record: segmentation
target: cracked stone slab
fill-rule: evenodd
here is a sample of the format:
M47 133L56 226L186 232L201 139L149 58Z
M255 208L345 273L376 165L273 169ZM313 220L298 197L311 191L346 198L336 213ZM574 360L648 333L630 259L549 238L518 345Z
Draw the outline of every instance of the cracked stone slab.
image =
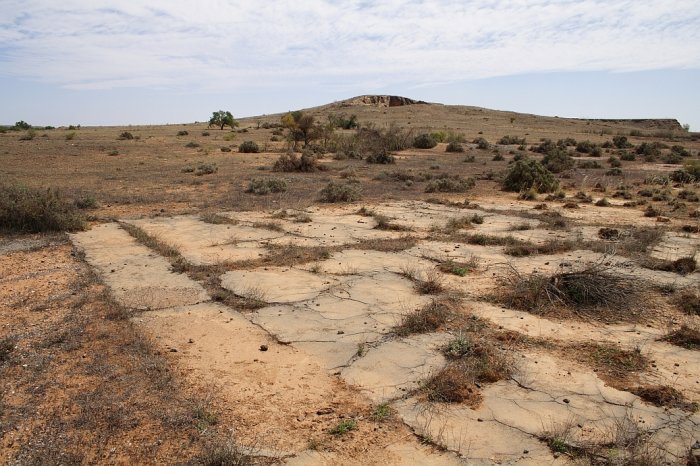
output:
M269 303L290 303L312 299L324 291L339 284L340 280L334 277L323 274L318 274L299 269L286 267L267 267L263 269L230 271L221 276L221 286L240 296L245 296L251 292L260 293L262 300Z
M394 406L404 422L412 428L417 434L438 444L466 459L468 464L486 465L495 464L525 464L529 465L554 464L566 464L564 460L557 462L545 444L528 434L498 423L479 421L480 417L474 410L460 405L444 405L424 403L412 398L396 402Z
M428 403L412 399L397 402L396 407L405 422L420 433L428 435L442 445L471 459L496 461L520 464L528 459L550 463L553 459L552 454L538 438L544 431L568 424L572 426L571 441L604 443L610 440L616 426L628 420L655 431L655 437L670 459L677 460L685 454L700 426L700 415L684 413L678 410L659 408L645 403L631 393L620 391L606 385L590 370L578 368L575 364L544 353L524 353L514 380L502 381L487 386L482 390L483 402L476 410L456 404ZM524 449L529 452L523 457Z
M228 261L236 261L256 259L267 254L267 250L263 246L261 242L268 241L273 238L284 237L284 233L242 225L214 224L204 222L195 216L179 216L175 217L161 217L150 219L132 220L128 222L174 247L190 262L196 265L210 265Z
M430 333L389 341L368 350L366 354L356 360L352 364L341 371L341 377L350 384L358 387L374 402L381 402L401 396L418 387L421 381L425 379L432 373L443 367L446 361L440 350L452 337L445 333Z
M198 283L190 279L185 275L172 272L170 262L139 243L115 223L96 225L91 230L70 235L71 241L84 252L87 262L96 269L118 302L126 307L140 309L156 309L197 303L209 300L207 293Z
M402 233L374 229L374 222L371 218L349 213L342 215L331 213L316 213L311 215L312 221L307 223L288 223L286 227L288 231L296 236L292 242L307 246L310 240L315 246L334 246L357 243L362 240L399 238Z
M326 273L337 274L357 274L381 272L385 271L396 273L402 273L403 271L415 268L433 268L434 264L428 260L418 259L408 254L383 252L370 250L349 249L333 254L330 259L323 261L320 265L321 270Z
M313 299L291 305L272 306L260 309L251 315L252 320L282 341L303 347L317 356L328 369L345 365L357 352L359 344L376 341L400 321L402 316L428 303L430 298L416 294L410 281L392 273L382 273L369 276L353 277Z

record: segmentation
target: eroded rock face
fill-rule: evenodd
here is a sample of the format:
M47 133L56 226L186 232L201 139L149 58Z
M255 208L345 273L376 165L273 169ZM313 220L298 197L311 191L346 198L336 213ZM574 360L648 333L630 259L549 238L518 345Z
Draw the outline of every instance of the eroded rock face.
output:
M358 105L367 105L381 107L392 107L419 104L427 104L423 101L417 101L406 97L387 95L366 95L348 99L340 104L345 106Z

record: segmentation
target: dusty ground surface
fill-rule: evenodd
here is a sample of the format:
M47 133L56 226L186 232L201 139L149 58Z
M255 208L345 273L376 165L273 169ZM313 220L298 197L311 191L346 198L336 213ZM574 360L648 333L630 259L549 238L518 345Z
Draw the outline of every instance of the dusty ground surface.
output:
M685 464L693 443L700 440L700 355L697 346L677 346L665 338L677 329L700 327L699 317L683 311L683 297L700 289L700 271L680 274L665 266L681 258L700 260L697 201L678 198L684 190L698 193L698 185L644 185L646 177L678 168L660 163L623 162L623 177L605 176L606 168L574 171L562 181L566 199L524 201L498 190L498 173L506 168L515 147L496 147L506 160L492 161L494 153L468 144L466 154L445 154L445 146L399 152L396 166L369 165L362 161L323 159L328 172L267 174L284 146L257 124L278 116L243 121L244 133L221 132L201 125L53 130L21 143L13 133L1 134L0 173L7 180L60 188L71 197L95 196L89 230L65 235L7 235L0 238L0 457L2 464L215 464L216 453L244 457L245 464L563 464L617 458L618 464ZM494 140L506 134L524 136L533 144L543 137L572 137L600 142L637 127L621 123L550 119L468 108L413 107L389 108L332 107L380 124L444 128ZM543 310L507 304L499 297L512 273L549 275L601 262L607 272L639 285L634 308L578 310L560 303ZM481 178L467 195L425 194L425 181L403 183L385 175L400 171L411 174L446 172ZM364 201L342 206L318 205L318 189L329 180L346 179L351 171L363 188ZM466 380L461 401L439 399L435 376L478 364L481 376ZM258 196L244 192L250 178L284 177L290 187L286 193ZM449 310L446 318L429 328L405 328L420 309ZM235 144L248 139L269 145L261 154L237 154ZM202 162L217 163L218 172L200 177L186 170ZM631 142L664 140L651 126ZM632 241L641 230L655 232L648 244ZM599 237L602 227L618 229L619 237ZM685 138L682 142L695 155L699 142ZM116 140L127 129L141 139ZM653 205L661 215L644 216L646 206ZM579 190L592 196L591 202L575 197ZM605 196L610 206L593 204ZM639 193L648 187L655 198Z

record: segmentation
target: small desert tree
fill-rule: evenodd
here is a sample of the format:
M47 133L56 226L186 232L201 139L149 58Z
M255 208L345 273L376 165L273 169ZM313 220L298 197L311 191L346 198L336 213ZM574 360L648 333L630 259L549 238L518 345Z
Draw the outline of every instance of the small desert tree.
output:
M233 128L238 126L238 122L234 118L231 112L227 111L220 110L213 112L212 116L209 121L209 126L218 126L222 131L225 126L230 126L233 130Z
M316 137L316 129L314 125L314 117L301 111L296 111L285 114L281 119L281 122L284 127L288 129L290 140L294 142L296 148L297 143L303 141L304 143L304 147L308 146L309 142Z

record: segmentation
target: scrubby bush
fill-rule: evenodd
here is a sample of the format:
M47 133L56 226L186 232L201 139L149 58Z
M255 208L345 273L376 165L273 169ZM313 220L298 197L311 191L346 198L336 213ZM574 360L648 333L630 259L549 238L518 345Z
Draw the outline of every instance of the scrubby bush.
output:
M608 162L610 166L614 168L616 167L620 167L622 166L621 162L617 157L613 156L612 156L608 158Z
M598 169L603 167L596 161L586 160L584 161L580 161L577 166L578 168L583 169Z
M13 129L18 130L28 130L32 128L32 125L22 120L20 120L14 124Z
M370 152L366 155L365 159L367 163L376 164L391 164L395 163L395 158L393 154L384 148L381 148L377 150Z
M607 176L622 176L623 174L622 170L619 168L611 168L604 174Z
M505 158L501 153L497 153L493 156L492 161L504 161L505 159Z
M295 153L290 151L281 155L273 166L273 171L290 172L313 172L322 169L314 155L308 152L304 152L300 157Z
M437 144L437 142L433 136L429 134L420 134L414 139L413 144L414 148L426 149L434 148Z
M227 146L223 146L220 148L221 152L231 152L231 148Z
M559 145L554 143L551 139L546 139L538 145L531 148L532 151L537 153L546 154L551 153L558 150L560 147Z
M590 154L594 152L594 150L597 146L596 144L590 141L586 140L587 141L582 141L577 143L576 147L576 151L580 153L583 153Z
M526 144L526 139L524 138L520 138L516 136L511 136L505 135L507 136L503 136L499 141L498 144L505 145L521 145Z
M491 147L487 140L482 137L480 137L473 140L473 143L476 144L478 149L487 150L489 150Z
M681 157L690 157L691 153L682 146L678 145L673 145L671 148L671 153L676 154Z
M200 147L200 144L196 142L192 141L185 145L185 147L190 148L195 148Z
M551 172L544 167L539 161L527 159L517 161L513 164L503 181L502 185L504 190L514 192L519 192L526 191L533 187L540 193L553 192L557 190L559 185L558 181Z
M277 178L267 178L269 179L254 178L249 183L246 192L261 195L272 193L285 192L287 189L287 184L284 180Z
M628 142L628 140L626 136L618 135L620 136L614 136L613 139L613 144L615 148L621 149L625 149L633 147L633 145L632 144Z
M656 157L660 156L660 147L658 143L649 143L645 142L637 147L636 153L644 156L647 161L654 161Z
M322 189L320 193L320 201L329 203L344 202L352 202L361 199L361 188L356 184L334 182L332 181Z
M460 153L465 151L464 147L458 142L449 142L446 148L446 152L455 152Z
M435 179L429 182L425 189L425 193L443 192L462 193L467 191L475 186L475 180L472 178L464 178L458 175L450 177L447 176Z
M682 156L677 153L673 152L672 152L665 155L664 155L662 159L664 163L677 165L682 163L684 161L683 160Z
M190 133L189 132L185 130L181 130L177 132L177 136L186 136Z
M623 151L620 155L620 159L623 161L634 161L636 160L636 156L634 153L626 151Z
M253 141L244 141L244 142L240 144L238 149L240 154L241 153L256 153L260 152L260 150L258 144Z
M128 131L124 131L119 135L118 139L121 140L130 140L134 139L134 137L132 133Z
M29 129L26 133L21 136L20 136L19 140L22 141L27 141L35 139L36 133L34 129Z
M199 176L216 173L218 170L216 163L200 163L194 172L195 176Z
M565 150L557 149L546 154L542 161L545 168L553 173L559 173L574 167L574 160Z
M84 229L85 220L75 204L64 200L58 191L50 189L35 189L23 186L6 186L0 185L0 231L31 233L58 231L72 231Z

